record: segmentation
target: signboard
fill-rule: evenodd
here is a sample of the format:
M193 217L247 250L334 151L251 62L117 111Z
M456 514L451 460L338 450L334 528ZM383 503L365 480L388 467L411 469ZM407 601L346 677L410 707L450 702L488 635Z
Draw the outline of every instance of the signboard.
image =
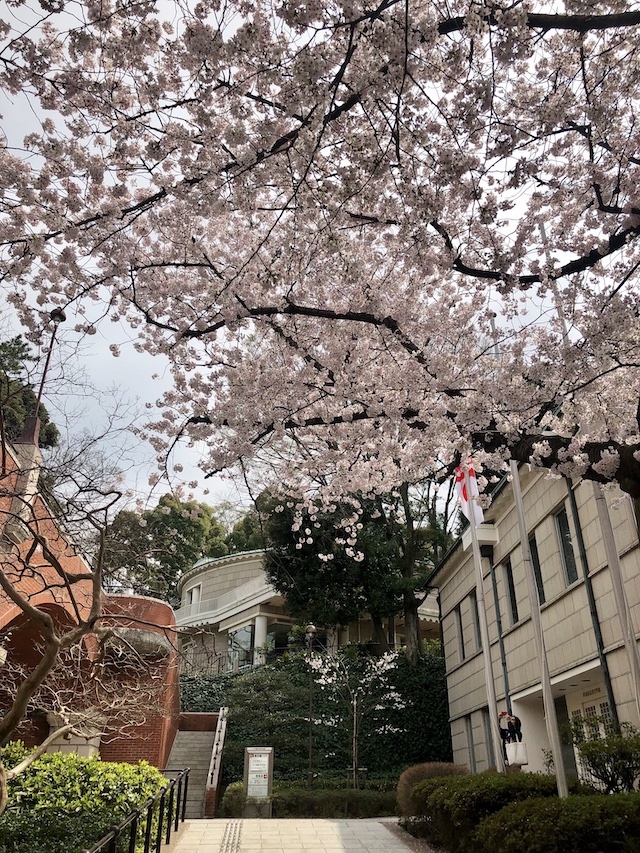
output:
M273 747L246 747L245 752L245 764L244 779L247 801L244 817L270 817L271 807L270 801L272 789L273 767Z

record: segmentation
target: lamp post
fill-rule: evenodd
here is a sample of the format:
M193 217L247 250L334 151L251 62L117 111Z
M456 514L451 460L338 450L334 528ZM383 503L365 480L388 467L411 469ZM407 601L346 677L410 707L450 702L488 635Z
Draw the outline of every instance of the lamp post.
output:
M311 788L313 784L312 757L313 739L313 673L311 665L311 655L313 647L313 642L317 634L317 628L312 622L305 627L305 640L308 653L309 681L309 686L308 690L309 696L309 704L308 755L307 787Z

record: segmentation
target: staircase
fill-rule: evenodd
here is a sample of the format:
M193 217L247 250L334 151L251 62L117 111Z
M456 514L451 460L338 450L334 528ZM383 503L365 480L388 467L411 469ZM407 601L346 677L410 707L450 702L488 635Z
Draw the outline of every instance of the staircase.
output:
M215 731L178 731L175 738L167 766L171 768L190 768L185 817L187 819L201 819L204 815L204 807L205 791L215 736Z

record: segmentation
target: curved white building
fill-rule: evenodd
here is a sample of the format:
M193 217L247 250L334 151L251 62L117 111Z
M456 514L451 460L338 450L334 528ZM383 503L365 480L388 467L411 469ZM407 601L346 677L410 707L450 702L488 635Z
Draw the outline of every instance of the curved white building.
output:
M286 602L268 581L263 569L264 551L257 550L215 558L202 558L180 581L178 587L181 597L181 604L175 615L177 627L184 629L193 628L193 633L182 641L184 661L197 671L216 672L264 663L267 655L283 653L287 649L289 633L296 621L287 614ZM371 623L367 618L344 629L327 631L319 637L329 650L349 642L368 642L372 640ZM423 638L439 637L438 605L435 595L430 595L420 609ZM405 638L401 619L390 630L392 644L402 645Z

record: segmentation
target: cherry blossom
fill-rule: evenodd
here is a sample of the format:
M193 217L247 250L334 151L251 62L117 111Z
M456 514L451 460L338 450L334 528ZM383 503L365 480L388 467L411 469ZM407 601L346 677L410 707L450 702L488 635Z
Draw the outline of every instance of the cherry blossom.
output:
M159 400L148 433L165 465L177 440L206 446L201 466L206 474L241 463L304 497L312 487L329 501L337 494L389 491L403 482L447 474L471 450L494 472L504 469L510 457L568 475L613 482L640 498L638 271L640 267L640 135L635 118L639 93L640 5L622 0L541 0L525 3L413 0L306 2L247 0L146 3L15 3L1 13L0 84L15 104L28 102L39 125L20 140L8 121L0 157L0 272L8 299L32 331L54 304L81 314L77 335L93 333L103 322L127 320L141 349L169 360L175 385Z

